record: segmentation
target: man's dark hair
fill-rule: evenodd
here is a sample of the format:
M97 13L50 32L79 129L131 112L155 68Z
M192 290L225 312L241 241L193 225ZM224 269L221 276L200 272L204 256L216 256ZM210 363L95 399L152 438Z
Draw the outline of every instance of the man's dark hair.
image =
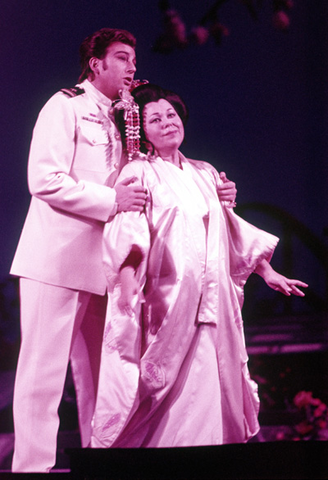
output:
M116 42L120 42L135 48L136 44L136 39L131 33L125 30L108 28L103 28L98 31L88 36L82 43L79 50L80 56L81 74L78 81L81 82L93 74L89 64L90 59L94 57L102 59L106 56L107 48L112 44Z

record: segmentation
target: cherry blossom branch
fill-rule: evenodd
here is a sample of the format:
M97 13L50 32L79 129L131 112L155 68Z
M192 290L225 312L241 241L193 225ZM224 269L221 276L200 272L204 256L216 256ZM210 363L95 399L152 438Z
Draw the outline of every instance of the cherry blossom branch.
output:
M163 32L154 43L153 50L159 53L169 53L176 49L183 49L190 45L204 45L211 37L217 45L221 45L223 38L228 36L230 32L229 28L220 21L219 12L222 6L231 0L216 0L199 21L197 25L191 28L190 33L187 32L187 28L179 13L176 9L172 8L168 0L161 0L159 3L159 8L163 16ZM272 24L275 29L282 31L287 31L290 25L289 12L294 6L294 0L270 0L272 7ZM244 6L253 20L258 21L259 17L259 13L263 6L264 0L237 0L240 4Z

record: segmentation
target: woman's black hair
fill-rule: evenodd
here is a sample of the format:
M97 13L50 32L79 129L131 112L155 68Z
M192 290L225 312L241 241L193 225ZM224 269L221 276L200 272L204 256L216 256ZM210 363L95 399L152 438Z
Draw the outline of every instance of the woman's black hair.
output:
M157 85L148 83L136 87L131 93L139 107L140 119L140 150L144 153L148 153L145 145L147 141L143 126L143 111L146 105L151 102L156 102L163 98L170 103L176 111L182 121L183 125L186 125L188 118L188 110L186 105L179 95L169 90L163 88Z

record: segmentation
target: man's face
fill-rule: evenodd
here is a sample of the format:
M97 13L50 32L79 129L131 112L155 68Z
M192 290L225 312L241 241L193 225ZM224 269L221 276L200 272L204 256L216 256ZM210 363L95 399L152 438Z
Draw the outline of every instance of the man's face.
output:
M103 59L98 59L97 64L98 72L95 76L93 83L95 87L112 100L119 98L119 90L129 88L133 80L136 69L136 59L135 50L130 46L119 42L115 42L108 47L106 55Z

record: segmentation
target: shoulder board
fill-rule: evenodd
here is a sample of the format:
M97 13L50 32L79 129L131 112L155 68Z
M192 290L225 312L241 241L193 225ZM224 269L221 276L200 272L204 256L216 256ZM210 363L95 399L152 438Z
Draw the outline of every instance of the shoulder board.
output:
M70 97L74 97L82 94L86 91L84 89L78 86L73 87L69 88L64 88L60 90L62 92L68 96Z

